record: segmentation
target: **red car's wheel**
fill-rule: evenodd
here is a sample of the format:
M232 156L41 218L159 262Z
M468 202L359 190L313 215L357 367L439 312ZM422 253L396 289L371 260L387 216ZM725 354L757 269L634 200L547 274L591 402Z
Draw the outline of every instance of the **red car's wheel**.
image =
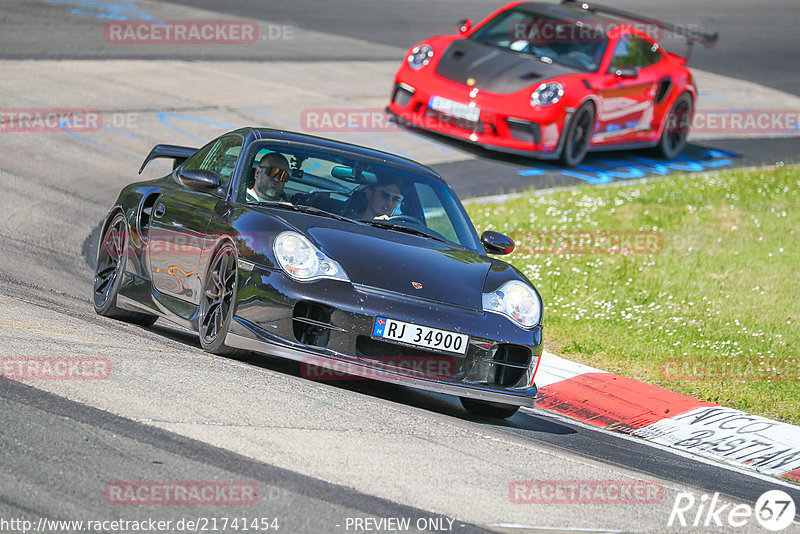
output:
M676 101L673 105L667 117L658 147L661 154L668 159L672 159L678 156L684 149L687 143L687 138L693 113L693 102L690 93L683 93Z
M585 102L577 110L569 122L564 143L561 159L564 165L568 167L573 167L579 164L584 158L588 150L594 126L595 116L595 112L593 104L589 102Z

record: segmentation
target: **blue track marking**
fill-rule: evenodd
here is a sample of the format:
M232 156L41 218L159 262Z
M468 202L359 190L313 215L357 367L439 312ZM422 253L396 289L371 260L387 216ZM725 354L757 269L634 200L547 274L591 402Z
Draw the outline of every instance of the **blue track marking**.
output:
M696 172L728 166L734 163L732 158L739 157L738 153L716 150L706 150L698 157L680 156L672 160L661 160L638 156L628 156L624 158L592 159L591 164L585 163L577 166L573 169L568 169L545 164L541 164L534 168L522 169L517 172L518 175L527 177L544 175L546 171L553 171L592 184L608 183L618 179L631 179L640 178L650 175L666 175L673 171L688 172Z
M72 137L82 142L98 148L128 157L134 158L138 160L140 156L131 153L101 142L95 141L68 129L70 125L69 121L64 120L60 122L59 126L62 131Z
M133 1L120 1L116 2L93 0L45 0L49 5L70 8L69 13L103 19L116 20L157 20L151 14L137 6Z
M116 134L122 136L127 137L133 139L138 139L138 136L133 133L113 128L107 126L103 126L102 129Z

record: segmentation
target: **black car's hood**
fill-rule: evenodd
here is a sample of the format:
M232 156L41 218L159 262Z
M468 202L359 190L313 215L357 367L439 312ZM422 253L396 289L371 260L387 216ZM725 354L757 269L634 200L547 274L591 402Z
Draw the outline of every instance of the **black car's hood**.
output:
M559 65L546 63L531 55L491 46L469 39L459 39L450 44L443 53L436 70L438 75L464 85L468 78L473 78L478 89L501 94L509 94L558 76L577 73L578 71Z
M484 282L492 263L491 259L459 247L435 240L385 229L322 218L305 216L297 217L287 214L285 220L313 239L326 254L339 263L353 283L472 308L480 310ZM422 285L420 289L414 288L414 282Z

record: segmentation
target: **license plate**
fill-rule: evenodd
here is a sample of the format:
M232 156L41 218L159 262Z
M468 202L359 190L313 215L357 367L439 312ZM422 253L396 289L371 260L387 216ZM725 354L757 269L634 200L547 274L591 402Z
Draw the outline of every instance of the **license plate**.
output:
M428 327L381 317L376 317L372 335L376 337L405 343L417 346L461 354L465 354L467 349L469 339L468 335Z
M438 96L431 96L429 103L429 107L454 118L458 118L473 122L478 122L480 115L480 109L449 100Z

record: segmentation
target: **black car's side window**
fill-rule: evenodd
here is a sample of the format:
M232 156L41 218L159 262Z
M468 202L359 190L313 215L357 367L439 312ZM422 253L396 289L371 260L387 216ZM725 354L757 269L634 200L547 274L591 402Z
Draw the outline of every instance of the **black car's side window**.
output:
M621 37L617 45L610 65L609 72L613 72L620 67L630 67L643 68L654 64L661 59L661 54L657 45L639 37L631 35L626 35Z
M186 160L182 167L188 169L201 169L215 171L220 175L221 186L226 187L235 170L238 159L242 149L243 141L241 137L237 136L227 136L212 143L204 147Z
M237 136L229 136L221 139L216 143L206 158L200 168L217 172L220 176L221 180L221 186L226 187L235 170L238 159L242 149L243 140Z
M196 152L186 160L181 166L182 169L199 169L210 151L216 143L212 142L203 147Z

